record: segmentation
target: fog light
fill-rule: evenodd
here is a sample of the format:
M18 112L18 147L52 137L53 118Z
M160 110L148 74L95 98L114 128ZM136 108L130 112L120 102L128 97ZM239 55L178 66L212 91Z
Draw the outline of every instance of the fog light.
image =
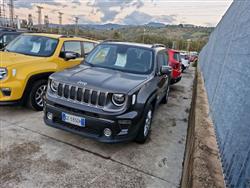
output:
M53 118L53 114L51 112L47 112L47 119L52 120Z
M1 88L1 90L4 96L10 96L11 94L11 89L9 88Z
M103 132L106 137L110 137L112 134L112 133L111 129L107 128L105 128Z

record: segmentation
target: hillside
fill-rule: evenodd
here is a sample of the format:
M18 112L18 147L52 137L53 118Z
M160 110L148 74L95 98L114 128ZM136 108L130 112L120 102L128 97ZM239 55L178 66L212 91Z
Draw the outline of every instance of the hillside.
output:
M130 25L109 24L97 25L79 25L78 34L79 36L83 36L98 39L98 40L115 39L126 41L146 43L162 43L168 46L176 49L183 50L200 51L205 44L207 43L209 36L213 30L213 28L202 27L192 26L186 27L182 25L163 25L165 24L151 22L145 25L136 26ZM75 33L75 25L67 25L62 28L63 33L71 34ZM55 28L54 26L54 32L57 32Z

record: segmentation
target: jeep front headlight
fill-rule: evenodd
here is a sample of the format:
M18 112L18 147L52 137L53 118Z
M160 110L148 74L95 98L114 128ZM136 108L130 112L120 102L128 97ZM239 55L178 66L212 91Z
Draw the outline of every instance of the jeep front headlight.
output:
M0 80L1 80L7 77L8 73L8 70L5 68L0 67Z
M54 80L51 80L50 83L50 87L52 91L53 92L57 92L59 84L60 83Z
M112 97L112 102L115 106L120 107L124 105L126 100L126 96L123 94L113 94Z

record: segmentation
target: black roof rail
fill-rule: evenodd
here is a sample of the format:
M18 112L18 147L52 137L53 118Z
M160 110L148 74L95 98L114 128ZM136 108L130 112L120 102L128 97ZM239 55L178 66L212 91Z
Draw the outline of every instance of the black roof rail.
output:
M166 45L162 44L154 44L153 43L152 48L156 48L160 47L167 48Z

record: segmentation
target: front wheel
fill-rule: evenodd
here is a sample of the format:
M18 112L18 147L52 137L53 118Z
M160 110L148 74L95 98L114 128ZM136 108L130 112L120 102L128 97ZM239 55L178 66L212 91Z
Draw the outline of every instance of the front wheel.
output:
M153 109L152 105L150 105L147 110L144 116L144 120L143 123L140 128L138 132L138 134L135 140L137 143L141 143L141 144L145 143L145 142L149 136L149 135L151 128L152 121L153 117Z
M161 102L163 104L167 104L168 103L168 99L170 90L170 86L168 84L168 88L166 92L166 93Z
M44 102L44 97L46 93L47 87L47 80L38 80L40 81L36 81L32 87L31 90L28 100L28 105L33 109L37 111L41 111L43 110Z

